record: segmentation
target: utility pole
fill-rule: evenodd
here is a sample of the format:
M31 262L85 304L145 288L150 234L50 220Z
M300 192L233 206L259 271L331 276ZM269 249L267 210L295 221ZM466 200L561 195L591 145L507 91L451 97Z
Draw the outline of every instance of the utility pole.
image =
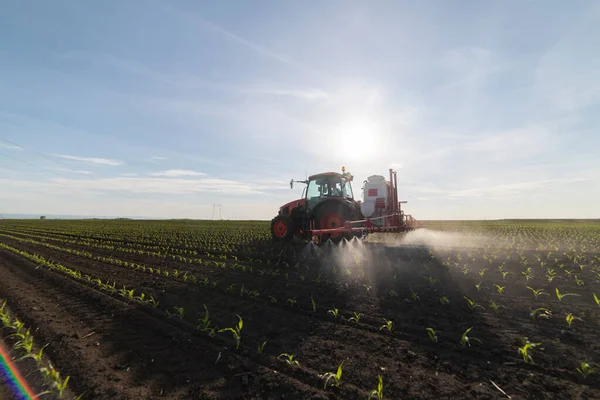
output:
M215 212L215 211L218 207L219 213L219 219L222 219L221 206L220 204L213 204L213 207L212 220L214 220Z

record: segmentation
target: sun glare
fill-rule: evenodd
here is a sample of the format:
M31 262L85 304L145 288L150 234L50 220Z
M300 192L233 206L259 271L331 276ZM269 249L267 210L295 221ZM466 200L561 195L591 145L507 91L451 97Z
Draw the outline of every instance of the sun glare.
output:
M382 150L380 126L376 122L364 117L360 118L355 118L342 124L335 134L335 139L339 146L340 151L343 158L349 161L354 161L367 160L377 154L377 152Z

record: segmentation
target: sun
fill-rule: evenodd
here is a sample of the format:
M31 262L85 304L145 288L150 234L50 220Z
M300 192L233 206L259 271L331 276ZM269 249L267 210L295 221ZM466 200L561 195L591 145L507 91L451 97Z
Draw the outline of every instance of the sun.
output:
M381 132L379 124L375 121L366 117L354 117L340 125L336 131L334 147L339 145L340 156L344 159L350 161L359 161L368 160L374 157L385 149L381 148Z

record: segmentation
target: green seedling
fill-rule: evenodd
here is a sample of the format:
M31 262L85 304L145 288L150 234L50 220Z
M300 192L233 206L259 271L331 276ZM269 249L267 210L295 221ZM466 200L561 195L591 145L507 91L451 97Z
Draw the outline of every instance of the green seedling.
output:
M507 309L506 308L506 307L500 304L497 304L493 301L495 300L490 300L490 305L496 314L497 313L498 313L501 308Z
M536 300L537 300L540 295L548 295L548 293L546 293L545 294L544 289L536 289L538 290L531 288L533 287L527 286L528 289L531 290Z
M440 296L440 303L443 305L447 304L451 301L446 296L442 296L441 298Z
M288 365L293 367L295 366L299 366L300 364L295 358L295 357L293 354L283 353L278 356L278 359L283 359Z
M527 363L533 363L533 359L531 354L533 349L542 344L540 343L533 343L528 340L525 338L523 346L517 349L519 353L522 357L524 362Z
M425 329L427 330L428 335L432 342L436 343L438 342L438 338L436 332L433 328L429 327Z
M594 300L597 305L600 306L600 297L599 299L595 293L593 293Z
M236 342L236 350L239 349L240 344L241 340L241 331L243 327L243 322L242 318L238 315L237 316L239 320L237 325L236 326L222 329L219 330L220 333L228 331L231 332Z
M552 313L551 310L541 307L543 308L539 308L532 310L530 308L530 316L533 320L540 319L544 319L548 320L552 317Z
M496 287L497 291L499 294L503 294L505 289L505 286L500 286L496 284L493 285Z
M473 311L478 308L480 308L483 310L485 310L486 309L482 306L476 303L477 302L465 296L462 296L467 300L467 304L470 310Z
M383 398L383 379L381 375L378 375L378 382L377 389L372 390L370 393L369 399L370 399L374 397L380 400L384 399Z
M571 327L573 322L576 320L579 320L580 318L575 316L571 313L568 313L565 318L566 321L569 327Z
M339 387L339 386L342 376L344 360L338 367L336 373L331 372L327 372L321 375L320 376L321 379L325 381L324 384L324 388L325 390L329 381L333 379L331 386Z
M379 330L387 329L388 333L390 333L391 335L393 328L393 321L389 320L388 320L385 318L383 318L384 323L385 324L380 326Z
M482 344L482 341L477 338L473 337L469 337L468 334L472 329L472 327L470 327L462 334L460 342L461 346L464 347L468 345L470 348L471 344L471 341L475 341L481 344Z
M357 324L359 323L360 318L362 314L355 312L354 311L354 315L348 319L348 321L353 322Z
M583 377L584 379L588 377L589 375L598 373L597 372L596 368L595 370L596 364L582 362L577 370Z
M559 301L562 301L563 298L567 296L580 296L579 294L571 293L569 293L561 294L558 288L555 288L555 292L557 297Z
M199 330L205 331L210 329L211 325L211 323L208 310L206 304L203 304L205 310L205 314L203 318L199 320L201 323L198 327Z
M339 316L339 311L334 305L334 308L327 311L328 314L331 314L336 320Z
M314 300L313 295L311 292L311 303L313 311L314 312L316 312L317 308L315 298Z
M262 354L264 350L265 344L266 346L267 341L264 341L263 343L257 346L257 350L259 354Z
M174 307L175 311L176 312L172 313L167 310L165 310L167 315L168 315L168 318L176 317L180 319L181 320L183 320L185 313L185 311L183 307Z

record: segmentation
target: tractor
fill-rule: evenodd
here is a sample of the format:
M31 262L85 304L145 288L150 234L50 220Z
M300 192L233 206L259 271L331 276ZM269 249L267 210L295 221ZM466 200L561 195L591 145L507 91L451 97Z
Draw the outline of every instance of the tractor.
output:
M290 241L295 238L310 239L319 243L329 240L336 242L358 236L364 237L371 232L395 232L411 230L423 226L418 221L402 212L398 198L396 171L390 170L390 180L386 181L384 177L379 175L370 176L364 183L362 201L355 201L352 189L353 176L342 166L342 173L326 172L313 175L306 180L298 181L291 180L290 187L294 188L294 183L306 184L301 198L290 202L280 207L278 215L271 222L271 234L274 241Z

